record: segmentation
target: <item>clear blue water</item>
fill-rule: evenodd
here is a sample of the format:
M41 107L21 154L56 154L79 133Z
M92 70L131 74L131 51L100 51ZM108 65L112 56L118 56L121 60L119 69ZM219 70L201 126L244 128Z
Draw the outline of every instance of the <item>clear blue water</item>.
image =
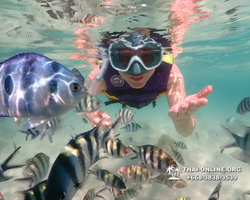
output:
M238 161L229 155L236 149L231 149L220 154L220 145L232 140L220 127L228 117L235 117L245 125L250 124L248 115L240 116L236 113L236 108L241 99L249 96L249 68L250 61L249 50L250 30L249 15L250 3L246 0L237 1L229 0L210 1L206 0L198 1L192 4L192 0L174 2L184 5L194 5L191 11L184 6L177 6L174 10L170 11L171 4L175 1L96 1L81 0L63 1L48 1L49 7L44 7L45 2L26 0L2 0L0 8L0 61L4 60L16 54L24 52L33 52L40 53L63 64L70 69L78 68L85 78L97 63L97 51L93 46L100 38L101 31L127 31L131 28L138 27L165 29L162 33L166 39L174 36L168 33L169 28L175 28L182 31L178 36L179 39L183 34L183 40L176 46L182 49L175 60L185 79L186 95L195 94L207 85L212 85L215 89L208 97L209 103L194 114L197 124L195 131L200 135L198 140L194 133L186 139L177 133L171 120L168 116L168 107L165 96L159 99L155 108L151 106L136 111L135 120L142 125L143 129L135 133L129 133L121 132L121 139L128 145L128 138L133 137L134 144L156 144L162 134L166 134L177 140L185 142L189 148L182 153L187 166L201 167L206 166L241 167L242 172L238 173L238 181L223 181L219 200L243 198L241 194L249 189L249 164ZM0 163L13 151L13 139L18 146L22 146L21 151L13 162L18 163L25 161L39 152L43 152L50 156L51 165L62 148L66 145L72 135L89 130L91 125L82 123L81 116L77 116L73 111L62 116L62 128L53 137L54 143L50 144L46 137L42 142L38 139L26 142L24 134L18 132L19 127L12 123L13 119L6 119L1 123L0 140ZM175 190L162 185L152 184L146 184L143 189L135 199L167 199L172 200L182 197L189 197L193 200L207 199L219 181L188 181L187 177L190 173L182 173L182 178L187 181L188 188ZM7 200L13 199L18 200L23 198L13 193L18 190L27 189L27 185L12 180L0 183L0 191ZM131 163L128 159L123 160L112 160L112 166L106 161L100 163L101 167L116 171L121 166ZM121 108L120 104L101 108L115 120L115 114ZM185 23L176 25L175 21L169 19L170 14L178 13L189 17L182 19ZM94 182L90 182L86 187L81 189L73 199L78 200L82 199L88 187L92 187ZM148 5L139 9L131 8L129 13L121 13L124 8L121 3L125 5ZM102 3L117 5L116 9L96 9L96 5ZM88 14L94 14L94 18L86 23L77 23ZM21 177L22 170L10 170L6 174ZM99 95L102 102L108 99L103 95ZM242 134L241 130L236 125L233 129ZM200 19L186 24L187 19ZM105 193L106 199L112 199L109 193ZM67 13L68 7L74 10ZM247 195L245 199L250 199ZM103 19L102 23L98 22Z

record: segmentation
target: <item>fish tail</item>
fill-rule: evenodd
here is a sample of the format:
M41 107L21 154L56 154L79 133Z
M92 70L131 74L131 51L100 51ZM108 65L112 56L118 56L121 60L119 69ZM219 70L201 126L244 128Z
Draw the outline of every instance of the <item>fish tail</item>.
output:
M4 161L1 166L2 170L4 171L15 168L19 168L25 166L24 164L22 165L8 165L9 162L14 156L21 147L20 145L19 147L14 150Z
M228 128L222 125L221 124L222 129L234 138L235 141L229 144L223 145L220 147L222 149L234 147L237 147L237 144L241 143L240 142L240 136L239 136Z
M138 158L138 153L137 152L132 145L132 137L130 137L129 140L129 145L127 147L133 151L133 152L137 155L129 159L132 160Z

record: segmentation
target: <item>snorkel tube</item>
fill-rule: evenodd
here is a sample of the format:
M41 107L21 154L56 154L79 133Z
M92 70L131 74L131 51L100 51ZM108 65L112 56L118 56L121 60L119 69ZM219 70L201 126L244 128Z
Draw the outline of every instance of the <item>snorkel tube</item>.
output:
M102 59L103 63L98 74L96 76L91 82L90 86L88 88L89 94L90 92L93 96L95 94L108 68L109 62L108 54L104 51L107 49L99 49L101 50L100 53L100 58Z

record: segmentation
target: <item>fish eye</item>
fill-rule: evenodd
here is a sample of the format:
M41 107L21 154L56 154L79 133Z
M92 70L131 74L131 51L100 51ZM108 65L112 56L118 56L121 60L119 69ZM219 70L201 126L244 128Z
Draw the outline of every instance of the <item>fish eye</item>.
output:
M75 83L71 83L70 86L70 90L73 92L79 92L81 88L81 86L79 84Z
M60 196L60 200L62 200L66 199L66 195L67 195L65 191L63 191L63 193L61 197Z

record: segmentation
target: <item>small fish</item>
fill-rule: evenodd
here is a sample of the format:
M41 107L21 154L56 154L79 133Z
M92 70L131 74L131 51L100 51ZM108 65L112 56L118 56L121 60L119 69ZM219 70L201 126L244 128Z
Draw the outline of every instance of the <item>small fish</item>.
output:
M54 117L60 116L74 108L79 101L87 95L87 90L75 75L64 66L40 54L27 52L12 57L0 63L1 73L0 75L1 85L0 95L2 98L0 102L0 117L30 118L29 128L32 128L41 124Z
M88 120L86 118L82 118L82 123L83 121L86 125L88 122Z
M45 180L43 181L31 188L27 190L22 191L18 191L15 193L19 193L24 195L24 200L45 200L43 194L46 188L47 184L47 180Z
M91 113L96 111L100 109L103 105L103 103L96 97L92 95L89 94L79 102L78 103L75 108L77 113L88 112L86 113Z
M111 139L105 142L103 146L104 149L106 153L115 158L122 158L132 153L131 149L130 148L125 146L121 141L121 140L117 138L118 139L113 140Z
M129 188L123 191L123 195L120 197L115 198L115 200L130 200L136 197L139 193L139 192L142 188L142 186L140 185L136 185L136 186Z
M182 179L178 180L170 180L168 179L172 177L172 176L168 174L164 173L166 174L161 174L158 176L152 179L153 182L165 185L169 188L177 189L186 188L188 186L186 182L183 180Z
M129 124L133 122L135 123L133 117L134 119L135 111L132 110L128 108L123 108L119 110L115 117L117 117L115 118L121 117L121 123L125 125Z
M115 188L120 189L126 189L125 183L117 176L113 173L107 170L102 169L98 169L93 171L90 170L90 173L94 175L101 181L103 181L106 185L106 186Z
M228 128L222 125L221 124L222 129L226 132L231 136L233 137L235 141L231 143L224 145L221 146L221 152L222 154L223 150L227 148L238 147L244 151L247 151L245 152L250 153L250 127L246 127L246 132L244 136L245 137L242 137L238 135Z
M178 162L182 165L185 165L185 162L180 152L176 150L174 150L171 146L172 151L177 162Z
M72 138L69 142L63 149L58 156L53 164L49 174L48 180L47 187L44 193L45 200L71 200L81 185L84 181L85 177L89 170L89 168L99 160L100 156L98 153L102 146L105 141L110 139L115 136L116 129L120 124L120 119L117 119L108 129L104 134L101 127L102 119L97 126L90 130L86 132L79 134Z
M199 135L198 132L195 132L196 138L199 139Z
M128 180L137 183L141 183L146 182L150 179L159 175L160 174L154 171L141 166L131 165L127 165L122 167L121 166L118 170L118 173L123 179L127 181Z
M1 193L0 191L0 200L4 200L4 198L2 194Z
M187 149L187 147L185 143L183 142L178 141L174 141L174 145L175 145L179 148L183 149Z
M48 135L49 139L49 140L51 143L53 142L52 137L56 131L60 128L60 121L61 123L60 117L55 117L57 118L52 118L46 122L41 124L41 125L31 128L25 129L24 127L24 130L21 130L19 131L26 134L26 141L27 141L29 136L31 136L31 141L40 135L41 135L41 140L43 139L45 135ZM26 126L27 125L23 126L26 127ZM29 122L28 123L29 125Z
M243 98L239 104L238 105L236 111L238 114L243 115L249 112L250 110L250 97L246 97L248 98Z
M191 200L191 198L189 197L181 197L177 199L175 200Z
M138 146L134 146L138 149L137 151L131 146L131 150L137 155L134 157L130 158L131 160L134 159L139 158L143 166L147 167L147 168L155 170L160 173L166 173L168 166L178 167L176 163L172 157L163 150L153 145L148 145Z
M109 192L111 193L113 197L118 198L116 197L121 197L123 194L124 193L120 190L116 188L109 188Z
M138 124L134 122L133 122L129 124L128 124L120 129L125 129L127 133L128 132L135 132L141 129L141 126Z
M70 71L84 84L85 80L85 79L82 75L78 69L74 68Z
M48 172L50 163L50 159L46 154L42 153L39 153L34 156L34 157L27 160L25 164L27 164L26 165L23 170L23 172L24 178L20 178L15 180L16 181L27 181L30 183L30 187L37 184L45 178Z
M217 185L216 187L209 197L208 200L218 200L219 199L219 195L222 183L222 181L220 181Z
M97 192L96 193L96 189L92 189L88 190L86 194L83 199L84 200L93 200L98 197L99 198L106 199L98 194L100 193L106 189L107 188L104 188L102 189Z
M14 150L0 165L0 182L6 181L14 177L12 176L4 176L4 172L10 169L19 168L25 166L23 165L8 165L9 162L18 151L21 147L20 145L19 147Z

